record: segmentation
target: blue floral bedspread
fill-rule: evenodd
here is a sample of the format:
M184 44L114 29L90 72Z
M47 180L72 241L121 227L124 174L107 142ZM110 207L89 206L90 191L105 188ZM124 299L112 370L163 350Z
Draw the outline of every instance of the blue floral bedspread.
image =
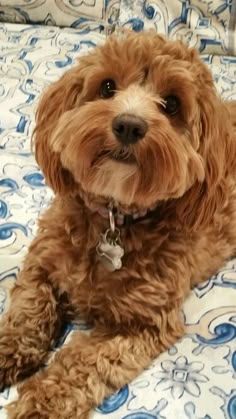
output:
M95 31L82 33L78 30L51 27L5 24L1 24L0 29L0 313L5 312L9 302L9 291L15 280L28 246L36 232L38 215L48 206L53 194L44 184L44 179L31 153L30 146L30 139L34 125L34 116L38 98L45 86L56 79L74 63L76 58L95 45L104 41L104 36ZM106 418L111 419L211 419L236 418L236 260L231 260L220 272L193 291L184 306L186 333L183 339L160 357L132 383L104 402L103 406L91 414L93 419ZM212 70L219 93L226 99L236 100L236 58L209 55L202 57ZM17 396L16 387L0 392L0 419L6 418L5 405ZM75 329L86 329L85 325L79 321L67 326L56 350L68 340Z

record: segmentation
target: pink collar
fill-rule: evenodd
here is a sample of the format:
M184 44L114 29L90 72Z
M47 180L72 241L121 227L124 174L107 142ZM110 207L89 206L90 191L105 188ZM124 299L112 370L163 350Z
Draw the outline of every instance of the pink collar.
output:
M146 210L132 214L123 214L115 210L114 209L113 213L116 225L121 226L134 224L138 221L142 219L147 215L148 211ZM95 211L104 219L108 219L109 221L109 209L104 207L103 208L99 208Z

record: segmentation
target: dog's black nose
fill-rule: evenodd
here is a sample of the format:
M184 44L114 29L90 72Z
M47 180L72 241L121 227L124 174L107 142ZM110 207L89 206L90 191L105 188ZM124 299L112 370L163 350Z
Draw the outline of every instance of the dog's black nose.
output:
M112 125L112 129L118 141L125 145L129 144L133 144L144 137L147 131L148 126L146 122L140 117L130 114L123 114L116 116L113 120Z

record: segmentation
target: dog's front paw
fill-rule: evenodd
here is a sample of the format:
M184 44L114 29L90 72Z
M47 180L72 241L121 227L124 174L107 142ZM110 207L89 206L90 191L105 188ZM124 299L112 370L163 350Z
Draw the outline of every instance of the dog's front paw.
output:
M43 412L39 412L31 401L30 396L27 400L17 401L13 402L9 405L6 408L8 412L8 416L7 414L8 419L48 419L53 417L49 416Z
M40 363L42 357L40 353L35 349L26 348L26 347L22 342L22 338L7 332L4 334L1 333L0 338L0 390L2 390L9 385L14 384L18 381L33 373L38 367Z
M19 394L19 399L15 402L12 403L7 407L9 419L78 419L76 418L87 419L89 415L89 407L86 402L83 392L80 388L76 388L72 386L69 379L64 379L58 382L58 376L49 376L46 371L39 373L27 380L18 388Z

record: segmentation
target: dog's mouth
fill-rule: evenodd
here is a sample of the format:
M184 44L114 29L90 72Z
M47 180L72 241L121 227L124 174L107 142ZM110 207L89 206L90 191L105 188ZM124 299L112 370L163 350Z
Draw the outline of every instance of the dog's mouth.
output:
M132 164L136 163L136 160L132 152L129 148L120 148L122 149L118 149L111 153L111 154L110 158L115 161L128 164Z
M120 163L129 164L133 164L137 163L135 157L132 152L129 148L120 148L112 151L110 150L104 150L100 153L99 154L96 160L100 160L104 158L108 158L112 160Z

